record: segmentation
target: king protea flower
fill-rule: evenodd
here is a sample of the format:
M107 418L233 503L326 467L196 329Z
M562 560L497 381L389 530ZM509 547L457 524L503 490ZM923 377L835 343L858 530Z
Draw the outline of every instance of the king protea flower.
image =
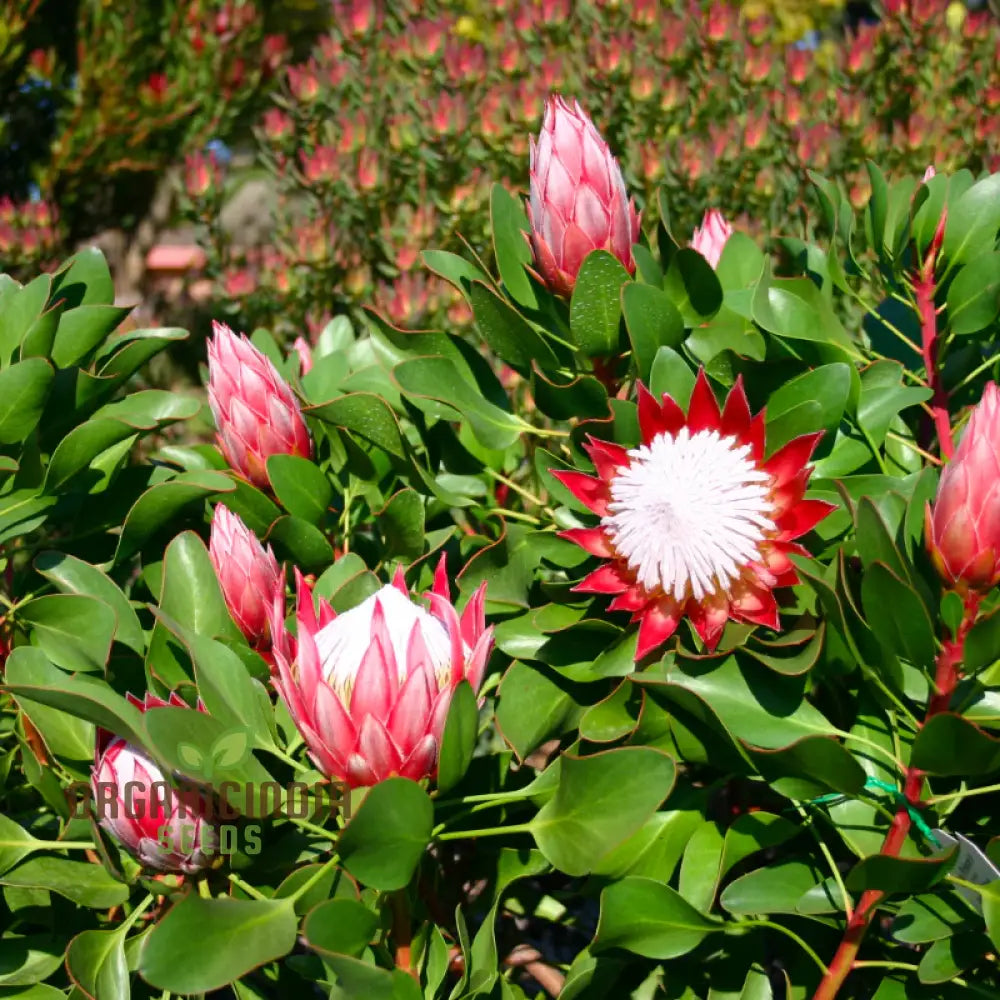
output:
M551 96L546 105L542 128L537 141L530 139L530 198L528 209L536 267L545 283L555 294L570 297L585 256L598 248L612 252L632 274L636 270L631 248L639 239L640 219L627 193L619 165L592 122L576 100L571 108L561 96Z
M256 348L245 335L236 336L226 324L213 321L213 338L208 341L209 403L217 425L219 447L231 468L254 485L264 489L270 486L265 463L271 455L282 454L312 457L312 442L298 401L271 361Z
M275 683L317 766L328 776L354 787L368 786L396 775L416 780L436 776L441 738L454 690L465 679L478 692L493 643L492 629L484 626L485 583L474 593L460 618L451 602L443 556L436 573L428 611L412 600L400 570L393 581L358 606L337 616L326 600L320 600L318 618L311 591L297 570L297 639L284 630L284 594L276 591L272 617L276 670Z
M703 218L702 225L694 230L690 246L703 255L713 268L717 267L726 243L733 232L733 228L725 219L721 212L716 209L708 209Z
M219 503L215 508L211 527L209 552L228 611L252 647L266 653L270 646L270 613L276 588L281 581L280 566L270 546L265 549L256 536L238 516Z
M218 852L219 838L209 802L194 789L169 789L168 780L156 764L139 748L99 727L96 736L95 762L91 774L91 783L100 825L117 840L147 868L164 872L195 873L212 864ZM129 692L127 699L141 711L167 706L188 707L174 692L167 701L147 692L142 702Z
M586 448L598 474L594 477L577 471L554 471L554 475L602 520L596 527L570 529L562 534L605 562L574 588L579 592L615 594L609 610L628 610L639 624L637 661L665 643L686 616L711 652L716 648L728 619L776 628L780 627L773 589L799 582L789 555L806 551L793 541L811 529L834 508L824 501L802 499L810 471L806 466L822 432L796 438L764 460L764 410L752 418L740 378L733 387L721 412L703 370L699 371L687 416L667 393L659 403L640 382L638 389L638 415L642 444L632 449L591 437Z
M973 412L953 457L941 474L932 513L929 504L925 511L925 537L933 562L945 583L958 589L989 590L1000 581L1000 389L991 381Z

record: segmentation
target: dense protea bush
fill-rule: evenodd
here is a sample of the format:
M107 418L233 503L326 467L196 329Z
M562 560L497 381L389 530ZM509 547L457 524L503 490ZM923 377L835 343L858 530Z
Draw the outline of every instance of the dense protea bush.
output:
M831 28L827 5L810 5L827 31L810 49L797 45L809 26L799 5L537 0L524 2L387 4L372 0L336 3L332 27L307 58L290 65L273 103L256 124L260 162L274 178L278 193L274 237L259 247L231 247L216 225L203 228L219 291L235 322L289 335L318 334L330 316L374 303L395 325L461 325L469 315L462 298L424 269L419 256L428 245L461 253L463 241L489 260L489 185L499 180L512 191L528 186L528 134L537 130L547 93L588 94L588 111L616 155L650 234L659 216L658 191L669 192L670 220L679 236L697 227L707 206L724 205L727 218L756 238L812 237L821 202L807 171L818 171L838 185L859 210L873 190L865 162L872 158L889 172L921 173L929 163L940 169L998 169L996 65L1000 25L990 11L970 12L941 0L880 4L881 20L845 30ZM212 220L218 186L192 187L191 215Z
M779 262L741 229L726 202L700 207L698 233L672 229L665 192L656 223L632 245L631 189L585 107L553 97L534 145L531 192L489 191L492 261L428 247L424 259L474 317L473 331L413 331L373 312L329 322L313 348L215 325L200 397L142 388L142 364L184 331L124 329L102 257L91 250L27 284L0 278L0 530L5 567L0 745L0 990L17 997L314 996L373 998L934 998L996 995L1000 946L997 789L1000 538L998 391L1000 173L886 174L872 163L864 212L818 175L818 240L784 239Z

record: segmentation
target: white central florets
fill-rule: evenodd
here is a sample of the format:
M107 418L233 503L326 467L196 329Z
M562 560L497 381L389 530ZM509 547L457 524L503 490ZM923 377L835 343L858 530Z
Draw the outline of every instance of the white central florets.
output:
M662 590L679 601L692 596L697 600L724 588L739 577L743 568L760 557L759 545L775 526L770 518L770 476L750 460L750 446L712 430L690 434L686 426L677 434L659 433L649 444L629 451L630 465L610 482L611 503L602 522L617 552L635 573L638 581L648 591Z
M359 605L338 616L316 634L315 640L325 678L346 704L349 698L363 661L373 640L372 627L376 600L381 604L401 686L416 665L410 661L409 650L410 638L414 625L418 625L440 687L450 672L451 644L445 625L427 611L406 597L394 586L386 585Z

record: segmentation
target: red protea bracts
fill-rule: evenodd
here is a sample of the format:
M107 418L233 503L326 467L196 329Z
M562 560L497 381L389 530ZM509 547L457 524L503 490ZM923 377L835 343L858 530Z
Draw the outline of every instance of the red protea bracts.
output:
M429 611L412 601L400 570L393 581L358 606L338 616L326 601L320 600L318 618L311 591L297 571L297 638L284 631L284 594L277 592L271 615L277 673L274 682L318 767L327 775L355 787L372 785L395 775L417 780L436 776L441 737L455 688L464 679L478 692L492 645L492 629L484 626L485 583L474 593L460 618L451 602L443 556L435 575Z
M631 248L639 239L640 218L628 196L619 166L609 148L577 101L571 108L561 96L553 96L546 103L543 125L537 141L530 139L530 198L528 210L535 261L541 277L554 293L569 297L584 259L592 250L603 249L615 255L631 274L636 270Z
M711 265L713 269L717 267L726 243L733 232L733 228L725 219L721 212L713 208L705 212L701 227L695 228L691 242L691 247L701 253Z
M266 466L267 458L276 453L312 457L312 442L298 401L271 361L254 346L245 335L238 336L225 324L213 321L213 337L208 344L209 382L208 389L209 403L217 425L219 447L232 469L259 488L269 488Z
M741 380L733 387L721 412L703 370L699 371L687 416L666 393L659 403L640 382L638 408L642 445L632 449L590 437L587 449L598 477L572 470L552 473L602 520L597 527L569 529L561 534L606 562L575 587L579 592L616 594L608 609L629 611L640 625L636 658L641 659L667 640L686 616L711 652L716 648L728 619L778 628L779 622L773 589L799 582L789 555L806 551L793 541L811 529L834 508L824 501L802 499L810 470L805 466L822 434L816 433L796 438L764 461L765 411L752 418Z
M925 511L925 538L934 564L946 584L957 589L989 590L1000 581L1000 389L992 382L987 385L981 400L974 410L953 457L941 474L932 512L929 504Z
M163 872L195 873L212 864L218 852L219 838L208 800L195 790L170 788L167 780L157 765L141 750L120 737L98 727L96 735L95 761L91 774L91 784L100 825L126 848L147 868ZM174 692L167 701L147 692L143 701L128 693L127 699L141 711L171 706L188 707Z
M254 648L265 654L270 647L270 627L269 616L275 592L281 581L280 566L270 546L265 549L255 535L238 516L220 504L215 507L210 534L209 552L227 607L240 630Z

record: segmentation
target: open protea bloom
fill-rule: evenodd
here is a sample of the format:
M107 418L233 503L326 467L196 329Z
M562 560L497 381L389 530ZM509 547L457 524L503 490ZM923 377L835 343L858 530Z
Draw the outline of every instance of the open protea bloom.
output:
M95 762L91 774L91 783L100 824L146 867L165 872L195 873L212 864L218 852L219 838L208 800L195 790L170 788L167 779L157 765L141 749L99 727L96 734ZM167 706L188 707L175 693L166 701L150 693L141 701L129 693L127 699L141 711Z
M528 210L535 261L542 278L554 293L570 297L584 258L595 249L609 250L633 274L635 267L631 248L639 239L640 218L628 196L619 165L586 113L575 100L571 108L561 96L551 96L546 105L542 128L537 142L530 138L530 197Z
M211 528L209 552L228 610L241 631L253 647L265 654L270 646L270 624L269 617L275 591L281 579L279 564L270 546L265 549L256 536L237 515L221 504L215 507Z
M709 209L704 215L701 227L696 228L692 236L691 247L703 255L713 268L717 268L720 259L725 246L733 231L732 227L718 209Z
M925 539L933 561L942 579L951 587L989 590L1000 581L1000 389L992 382L987 385L981 400L973 411L954 456L942 472L932 513L929 504L925 511Z
M400 570L393 581L359 605L338 616L326 601L320 599L317 617L312 591L297 570L297 639L285 631L283 589L276 591L272 613L273 650L277 671L274 682L318 767L327 775L354 787L371 785L395 775L417 780L436 776L441 737L455 688L465 679L478 692L492 645L492 629L484 626L485 583L474 593L460 618L450 601L444 557L435 574L429 612L412 600Z
M232 469L259 488L269 488L266 460L273 454L297 455L308 458L312 456L312 442L295 395L269 359L253 345L245 335L238 336L225 324L213 321L213 337L208 341L209 403L217 426L219 447Z
M687 415L666 393L659 403L640 382L637 411L643 444L633 449L591 438L586 448L597 471L597 478L577 471L554 471L554 475L602 520L598 526L561 532L590 553L607 561L574 588L580 592L617 594L609 609L630 611L640 625L636 657L637 661L667 641L686 615L709 650L715 650L728 619L778 628L779 620L772 589L799 582L789 553L806 553L794 540L810 530L834 508L824 501L802 499L810 470L805 466L822 434L817 432L791 441L764 461L764 410L752 418L740 378L731 391L721 412L703 370L699 371Z

